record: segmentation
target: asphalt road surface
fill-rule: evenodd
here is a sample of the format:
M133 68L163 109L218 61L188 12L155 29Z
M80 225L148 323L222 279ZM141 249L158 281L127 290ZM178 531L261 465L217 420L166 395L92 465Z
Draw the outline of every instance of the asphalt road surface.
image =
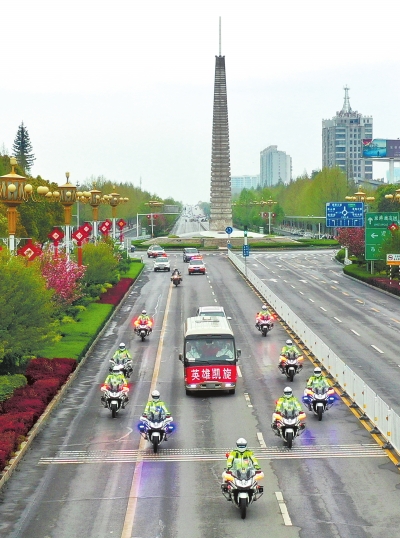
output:
M154 273L152 260L146 260L146 269L88 358L71 388L0 495L0 536L9 538L109 538L229 538L259 537L283 538L319 536L326 538L373 538L398 535L399 471L358 420L339 399L320 422L307 411L307 429L290 451L269 427L275 401L288 383L277 368L278 356L287 335L278 322L266 339L254 327L255 315L262 304L223 253L205 253L206 275L189 276L180 252L170 256L173 265L177 265L185 278L180 286L172 288L168 273ZM388 376L396 384L392 342L397 334L396 307L389 297L367 287L353 288L356 284L342 277L329 252L317 253L281 253L250 256L250 267L309 322L313 320L322 339L332 336L340 352L351 347L351 353L341 358L359 360L359 365L380 387ZM182 351L184 319L195 314L198 305L222 305L231 319L238 346L242 351L239 381L235 395L206 393L186 397L183 381L183 370L177 354ZM246 520L241 520L239 511L221 495L220 486L226 451L233 447L238 437L245 437L258 458L265 475L263 496L249 508ZM129 405L115 420L100 404L100 387L107 374L109 356L122 340L132 352L134 365ZM136 425L153 386L157 387L172 413L178 428L155 456L149 444L140 438ZM132 332L132 321L144 307L156 322L151 336L143 342ZM296 396L301 397L307 377L313 372L309 361L291 385ZM382 328L386 331L381 341L374 333ZM376 308L387 320L378 324ZM372 343L383 350L383 354L369 348ZM361 324L368 321L368 330Z

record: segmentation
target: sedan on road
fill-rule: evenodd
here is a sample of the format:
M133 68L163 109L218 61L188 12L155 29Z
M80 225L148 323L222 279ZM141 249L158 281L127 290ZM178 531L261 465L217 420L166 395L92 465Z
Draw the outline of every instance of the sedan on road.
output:
M158 245L152 245L148 248L147 253L148 258L153 257L153 258L157 258L159 256L164 256L165 254L165 250L161 247Z
M154 264L154 272L159 271L170 271L170 261L168 257L160 256L159 256L155 259Z
M197 248L184 248L183 251L183 262L189 262L193 257L198 256L199 256L199 252Z
M205 274L206 272L205 264L204 264L203 260L199 259L193 259L189 261L188 272L189 275L196 274Z

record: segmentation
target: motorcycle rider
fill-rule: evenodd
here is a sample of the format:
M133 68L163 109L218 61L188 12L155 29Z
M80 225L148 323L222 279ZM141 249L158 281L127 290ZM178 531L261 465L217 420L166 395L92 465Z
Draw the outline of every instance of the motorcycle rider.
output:
M132 364L132 357L130 353L126 348L125 343L121 342L118 348L113 355L112 359L110 361L110 371L112 371L115 365L122 365L130 373L132 370L131 362Z
M175 267L171 275L171 279L175 276L177 275L178 276L181 278L181 272L176 268Z
M280 359L279 366L278 366L282 373L284 370L284 366L286 362L286 355L290 353L294 355L294 357L299 357L301 354L298 348L294 345L292 340L288 339L285 344L282 348L280 354Z
M153 390L151 394L151 400L148 401L146 405L143 413L139 420L147 419L148 415L155 412L159 410L163 410L165 414L166 418L172 417L165 403L160 400L160 392L157 390ZM165 434L165 440L167 440L167 436ZM145 437L147 440L147 433Z
M138 329L136 328L140 325L146 325L150 333L152 331L151 324L152 324L151 319L147 314L147 312L146 310L142 310L141 314L140 314L135 322L135 328Z
M124 395L121 407L124 408L126 403L128 403L129 399L128 394L129 390L127 382L124 376L118 368L114 367L111 373L107 376L101 389L103 393L101 400L102 404L107 408L107 401L104 392L110 389L111 386L117 386L122 384L124 388L122 388Z
M256 326L258 326L260 322L261 321L265 321L269 319L271 315L268 309L267 305L263 304L260 311L256 315Z
M305 414L302 410L299 400L295 397L294 398L292 390L290 387L286 387L283 392L283 396L277 400L275 410L272 416L272 422L271 426L275 433L277 433L278 429L277 425L281 415L284 411L289 410L294 410L300 412L301 418L305 418ZM306 424L302 423L300 425L300 430L304 430Z
M320 388L329 387L329 384L326 378L322 375L322 371L320 367L316 367L314 370L314 375L312 376L307 380L306 387L311 389L316 388Z
M226 485L228 481L226 480L225 473L229 471L235 463L237 467L247 468L251 463L257 471L260 471L261 469L257 459L252 451L247 448L247 441L243 438L239 438L236 442L236 450L232 450L229 454L227 458L226 469L222 474L223 482L222 487L225 491L229 491Z

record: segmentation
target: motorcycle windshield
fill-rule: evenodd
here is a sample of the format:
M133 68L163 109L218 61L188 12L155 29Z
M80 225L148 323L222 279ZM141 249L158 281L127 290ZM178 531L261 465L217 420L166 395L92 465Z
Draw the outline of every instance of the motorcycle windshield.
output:
M112 382L110 384L110 391L113 392L119 392L121 391L123 387L123 383L121 382L116 382L118 383Z
M326 386L318 386L313 388L314 393L318 395L323 395L327 393L328 391L328 387Z
M148 420L153 423L159 423L163 422L166 418L166 415L164 409L160 408L155 408L157 409L153 411L148 414Z
M289 360L293 360L297 359L298 355L296 352L288 352L285 354L286 356Z
M239 462L234 463L231 470L233 476L239 480L250 480L254 475L255 477L256 472L252 463L247 463L238 461Z
M284 409L282 412L282 416L286 419L294 419L299 415L299 411L293 407L292 408Z

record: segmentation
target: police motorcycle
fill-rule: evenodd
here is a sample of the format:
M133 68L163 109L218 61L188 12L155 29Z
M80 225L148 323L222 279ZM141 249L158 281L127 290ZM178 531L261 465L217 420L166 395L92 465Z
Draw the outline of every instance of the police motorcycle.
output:
M152 444L154 453L157 453L159 444L163 441L167 441L167 436L171 434L174 431L175 427L173 423L173 418L165 413L164 409L160 408L156 408L155 412L151 412L146 416L141 416L138 428L143 438L147 440Z
M306 418L305 412L301 412L293 408L289 409L285 409L280 412L275 412L274 415L276 419L276 428L272 427L275 435L280 436L284 441L289 449L292 449L293 440L304 432L305 428L305 424L300 421Z
M255 327L261 332L263 337L266 337L269 331L271 331L274 325L273 320L274 322L274 317L269 314L267 315L259 316L259 314L256 318L256 322Z
M133 369L132 364L132 360L128 359L124 360L124 362L122 363L116 363L115 359L110 359L110 363L109 370L110 372L118 370L123 374L125 378L129 379L132 373Z
M180 273L175 271L174 271L171 276L171 278L170 278L173 284L177 287L182 281L182 277Z
M147 336L149 336L152 331L152 323L153 322L149 321L144 322L144 321L138 319L137 321L136 319L134 330L137 335L137 336L141 338L141 341L144 341Z
M224 470L223 477L224 482L221 486L222 493L227 500L232 502L240 511L241 518L245 520L246 516L247 507L260 498L263 494L263 486L259 485L258 481L264 477L264 473L255 469L251 462L246 467L236 466L234 462L230 470ZM227 458L230 455L226 454Z
M332 387L325 386L321 387L307 387L304 392L302 400L305 406L317 416L319 421L322 421L323 413L332 407L335 400L334 391Z
M280 362L278 366L282 374L286 375L287 379L293 383L294 376L302 370L303 366L302 362L304 359L304 357L295 351L289 351L280 356Z
M103 393L102 401L105 402L105 406L111 411L112 418L116 418L117 414L121 408L124 409L127 399L127 395L129 391L129 388L125 386L123 382L114 383L110 382L109 384L104 384L101 389Z

